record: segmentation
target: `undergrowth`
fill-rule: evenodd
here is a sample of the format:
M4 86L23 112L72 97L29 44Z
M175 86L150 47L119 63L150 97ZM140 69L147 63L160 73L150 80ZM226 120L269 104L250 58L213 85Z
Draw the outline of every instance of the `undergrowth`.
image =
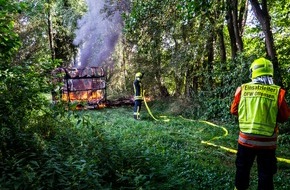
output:
M169 108L157 102L149 102L149 107L158 121L153 120L143 105L141 112L141 121L134 121L132 107L106 108L100 110L72 111L67 112L64 120L66 124L54 129L54 133L47 137L47 131L33 135L31 141L35 143L33 150L27 150L2 159L0 183L0 189L93 189L165 189L178 189L187 190L198 189L229 190L234 188L235 160L235 154L220 148L201 142L208 142L231 149L236 149L238 130L236 123L227 123L215 125L180 114L177 107L171 106L174 104L182 106L182 102L177 103L172 100ZM279 169L275 179L276 189L290 189L289 163L278 162ZM288 134L281 134L282 138L277 153L277 157L290 158ZM256 165L254 165L251 178L251 189L257 189ZM225 136L225 130L229 132Z

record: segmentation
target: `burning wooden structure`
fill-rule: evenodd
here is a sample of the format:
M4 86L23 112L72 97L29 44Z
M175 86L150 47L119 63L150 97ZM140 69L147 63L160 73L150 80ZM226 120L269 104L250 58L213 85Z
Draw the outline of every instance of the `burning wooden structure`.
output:
M61 100L70 103L76 103L80 107L85 106L91 108L97 108L105 106L106 102L106 86L105 73L102 67L87 67L82 69L78 68L59 68L55 69L52 73L53 77L53 82L55 89L52 94L52 98L54 102L60 101Z

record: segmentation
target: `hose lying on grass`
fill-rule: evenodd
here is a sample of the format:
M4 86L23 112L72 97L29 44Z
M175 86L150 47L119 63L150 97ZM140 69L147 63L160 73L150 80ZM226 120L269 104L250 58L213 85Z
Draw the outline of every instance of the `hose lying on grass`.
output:
M201 120L200 122L205 123L211 126L221 128L224 132L225 133L221 136L216 136L211 139L207 141L203 141L202 139L201 143L204 144L211 146L213 146L224 150L228 152L236 154L237 152L237 150L223 146L217 145L211 142L209 142L220 138L226 137L228 134L228 130L224 127L222 127L210 122ZM144 93L146 92L144 90L143 92L144 102L146 107L149 114L155 121L159 121L152 113L145 99ZM283 158L277 157L277 160L280 162L284 162L290 164L290 159ZM187 119L180 116L180 117L189 121L194 121L196 120ZM165 120L160 120L162 121L169 122L169 119L163 119Z

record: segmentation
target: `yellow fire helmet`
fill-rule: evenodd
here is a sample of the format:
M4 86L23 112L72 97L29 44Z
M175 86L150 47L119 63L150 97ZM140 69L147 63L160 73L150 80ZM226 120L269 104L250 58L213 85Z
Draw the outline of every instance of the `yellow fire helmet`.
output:
M260 58L255 60L254 60L252 64L251 65L250 69L251 73L251 79L253 79L260 76L273 76L273 71L274 71L272 62L269 60L264 58Z
M144 75L140 72L137 72L135 76L135 78L140 78L140 80L143 76Z

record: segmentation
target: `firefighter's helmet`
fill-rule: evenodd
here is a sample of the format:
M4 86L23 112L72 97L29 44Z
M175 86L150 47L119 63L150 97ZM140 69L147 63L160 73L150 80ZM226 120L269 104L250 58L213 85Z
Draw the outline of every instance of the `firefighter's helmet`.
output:
M139 72L137 72L135 76L135 78L137 78L141 79L143 77L143 73Z
M260 58L255 60L254 60L252 64L251 65L250 69L251 75L251 79L253 79L260 76L273 76L273 71L274 71L272 62L269 60L264 58Z

